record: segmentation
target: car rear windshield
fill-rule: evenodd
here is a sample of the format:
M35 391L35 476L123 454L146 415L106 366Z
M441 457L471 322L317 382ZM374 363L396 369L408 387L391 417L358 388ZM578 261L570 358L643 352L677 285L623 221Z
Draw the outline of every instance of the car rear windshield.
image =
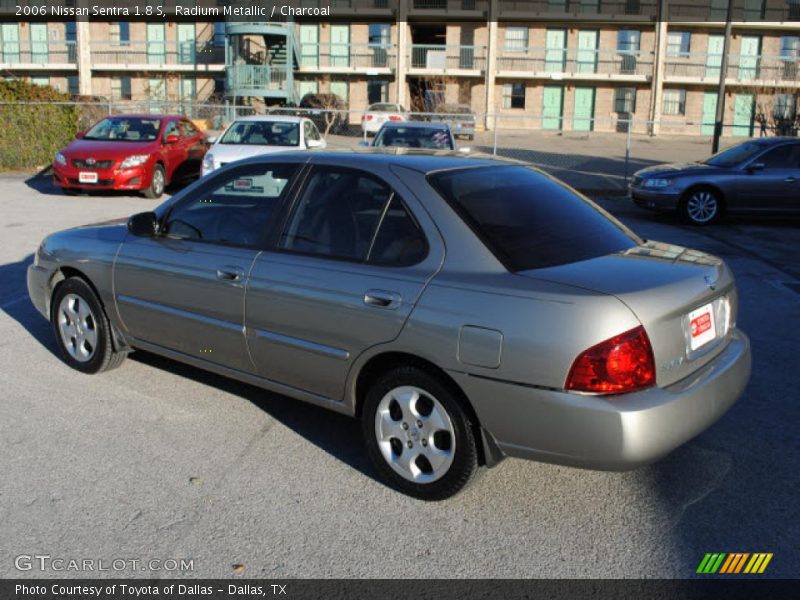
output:
M369 106L368 110L376 112L400 112L398 105L392 104L382 104L374 104Z
M454 149L454 144L448 127L437 126L423 127L392 126L382 128L377 135L373 143L374 147L392 147L434 149L438 150L443 149L450 150Z
M451 170L429 175L428 180L470 227L496 257L512 272L567 264L627 250L641 242L635 236L588 201L555 180L530 168L522 166L501 166Z
M111 117L101 121L94 126L85 134L84 139L89 140L137 142L141 141L147 142L156 140L160 131L161 119L117 117Z
M227 130L220 141L221 144L244 145L289 146L299 146L299 124L294 122L266 121L237 121Z

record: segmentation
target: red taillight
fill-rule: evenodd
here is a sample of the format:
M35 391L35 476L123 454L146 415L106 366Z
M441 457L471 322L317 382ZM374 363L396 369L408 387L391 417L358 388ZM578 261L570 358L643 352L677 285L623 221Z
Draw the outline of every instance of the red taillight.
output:
M389 121L393 121L397 122L398 121L402 121L403 119L401 116L397 115L390 115L388 118Z
M369 121L373 119L373 115L369 114L368 114L363 117L365 119L363 120Z
M617 394L629 392L652 386L655 382L655 364L651 344L643 327L639 326L624 333L609 339L586 350L576 358L570 370L565 387L569 390L602 394Z

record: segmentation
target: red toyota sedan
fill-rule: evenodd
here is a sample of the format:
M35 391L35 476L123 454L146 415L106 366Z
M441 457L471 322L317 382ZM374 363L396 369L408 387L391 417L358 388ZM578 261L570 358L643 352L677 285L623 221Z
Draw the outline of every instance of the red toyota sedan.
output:
M78 133L75 140L62 150L56 153L53 165L54 183L68 194L84 190L111 190L142 191L149 198L159 198L166 186L173 182L188 180L199 177L203 159L208 147L206 136L186 117L171 115L120 115L106 118L84 132Z

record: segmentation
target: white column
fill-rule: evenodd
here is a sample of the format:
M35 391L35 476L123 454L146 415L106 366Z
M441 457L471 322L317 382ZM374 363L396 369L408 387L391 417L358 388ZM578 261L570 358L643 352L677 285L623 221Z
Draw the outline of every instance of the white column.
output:
M488 130L495 127L496 119L494 115L496 113L495 100L495 85L497 61L498 14L497 7L497 0L490 0L488 27L488 33L485 76L486 99L485 116L485 128Z
M76 20L76 54L78 70L79 86L79 94L83 96L89 96L93 95L92 77L92 64L90 48L90 23L85 20Z
M663 95L663 83L665 72L666 49L668 38L668 20L665 18L668 10L666 0L661 0L659 19L656 23L655 28L656 45L653 66L651 88L651 101L650 114L649 118L653 121L651 131L652 135L657 135L659 131L660 121L662 117Z
M397 61L395 75L397 90L397 103L402 105L408 108L407 101L407 83L406 78L408 66L408 57L410 50L407 16L408 9L406 1L399 2L397 17Z

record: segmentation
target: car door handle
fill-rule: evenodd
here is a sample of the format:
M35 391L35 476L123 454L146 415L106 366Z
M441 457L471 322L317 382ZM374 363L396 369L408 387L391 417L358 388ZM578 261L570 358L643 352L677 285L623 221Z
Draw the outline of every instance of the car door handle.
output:
M797 181L797 178L793 177L788 177L784 179L784 182L791 183L793 183Z
M243 278L244 274L244 270L238 267L229 266L225 266L217 269L216 273L217 279L225 281L229 281L238 282Z
M380 308L395 309L401 304L401 297L399 293L390 291L380 290L368 290L364 295L363 301L365 305Z

